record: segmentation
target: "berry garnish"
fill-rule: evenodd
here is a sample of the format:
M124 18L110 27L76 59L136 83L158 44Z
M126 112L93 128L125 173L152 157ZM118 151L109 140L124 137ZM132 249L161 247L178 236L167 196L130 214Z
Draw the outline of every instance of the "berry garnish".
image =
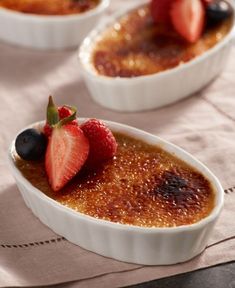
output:
M16 151L21 158L25 160L32 160L30 161L38 160L44 156L46 149L47 140L44 134L37 131L38 130L32 129L27 129L18 135L16 139L15 144Z
M63 119L71 115L72 113L72 112L68 106L61 106L63 107L58 107L59 117L61 119Z
M47 138L51 136L52 131L52 127L46 122L43 128L43 132L44 134Z
M58 111L59 120L61 120L65 118L70 116L72 113L71 107L72 109L72 107L64 105L65 106L58 107L58 109L56 108ZM47 120L44 126L43 131L46 136L47 137L51 136L52 131L52 127L49 124ZM71 122L71 124L76 125L78 125L77 119Z
M153 18L156 23L164 23L166 24L171 22L170 15L169 11L173 0L152 0L150 4L150 10Z
M46 171L48 176L49 182L53 190L57 191L63 188L81 169L87 158L89 151L89 143L82 130L77 126L68 124L60 127L55 127L49 140L49 141L46 153L45 164Z
M173 25L176 31L186 40L191 43L195 43L200 37L202 33L204 27L205 19L205 9L201 1L202 0L173 0L171 7L171 17Z
M102 121L95 119L91 119L86 122L80 127L89 141L90 146L90 150L88 158L86 163L86 167L91 168L96 168L100 166L101 164L110 159L114 156L117 150L117 144L116 140L111 131Z
M222 0L218 1L215 1L207 5L206 10L207 19L209 24L215 24L220 22L231 16L233 12L232 9L231 5L227 2Z
M203 4L206 6L218 0L202 0Z
M76 125L72 122L76 119L76 109L71 107L72 114L71 115L60 120L59 117L59 113L56 107L53 102L52 97L50 97L47 112L47 120L49 124L52 128L52 133L47 147L45 161L45 166L49 182L53 190L57 191L63 188L80 170L84 164L88 156L89 150L89 143L82 130Z

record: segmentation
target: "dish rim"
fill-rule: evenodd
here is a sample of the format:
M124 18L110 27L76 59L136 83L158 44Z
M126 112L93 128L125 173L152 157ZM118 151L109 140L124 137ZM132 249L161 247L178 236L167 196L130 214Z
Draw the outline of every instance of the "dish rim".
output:
M133 132L136 136L130 136L138 139L139 134L140 135L153 138L160 143L156 143L157 146L167 146L162 148L162 149L182 160L201 173L211 184L215 192L215 204L210 214L199 221L195 223L173 227L145 227L134 225L118 223L94 217L77 211L62 204L46 195L39 189L34 186L27 180L16 166L12 155L15 150L15 140L17 136L12 141L8 150L8 163L11 171L15 178L22 183L24 187L25 187L42 200L47 202L47 204L52 205L63 213L71 213L71 216L80 217L82 220L92 222L98 225L104 225L107 227L114 229L131 230L136 232L153 233L177 233L191 230L193 231L202 228L211 222L213 222L219 215L223 207L224 201L224 191L220 182L216 176L200 161L195 157L180 147L155 135L140 129L124 124L107 120L100 120L105 122L108 125L115 126L115 128L111 127L113 131L121 132L125 134L129 131ZM27 126L18 132L17 135L26 129L34 127L41 127L46 121L39 121ZM81 123L91 118L78 118L80 123ZM188 160L184 160L182 156L181 157L177 154L185 155ZM155 145L149 141L144 140L148 144ZM169 151L171 149L176 152Z
M84 70L90 77L98 79L104 82L110 82L109 84L113 84L112 82L122 82L122 84L127 84L137 82L142 80L146 81L150 81L155 78L159 78L178 73L181 71L191 67L203 61L216 53L231 40L235 33L235 5L232 1L226 0L231 6L233 10L233 16L232 25L230 30L223 39L207 50L200 55L195 57L189 61L172 68L167 69L156 73L144 75L133 77L119 77L121 76L112 77L104 75L100 75L96 70L90 58L92 52L94 48L94 45L102 32L104 32L107 28L112 26L118 19L131 11L136 9L147 4L150 0L143 0L143 2L132 5L115 13L114 13L107 18L100 21L96 28L92 29L90 33L85 37L78 49L78 59L82 66ZM91 46L91 48L86 49L86 48Z
M2 13L16 18L19 20L41 22L47 21L48 22L59 22L63 21L63 22L67 21L82 20L90 17L96 15L96 14L101 12L106 9L109 5L110 4L110 0L100 0L100 3L95 7L91 9L81 13L78 13L66 15L45 15L29 13L25 13L15 10L0 6L0 18Z

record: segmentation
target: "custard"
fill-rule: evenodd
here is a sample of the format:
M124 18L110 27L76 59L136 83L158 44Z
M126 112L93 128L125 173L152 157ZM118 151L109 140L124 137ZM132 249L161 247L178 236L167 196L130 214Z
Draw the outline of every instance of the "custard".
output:
M120 18L110 27L100 34L95 42L91 58L91 62L98 74L113 77L134 77L153 74L176 67L189 61L202 54L222 40L228 33L231 29L233 21L231 16L216 26L206 27L201 37L196 43L192 44L187 43L183 38L174 31L173 27L154 23L150 12L149 5L144 5L135 9Z
M67 15L71 14L82 13L94 8L100 3L100 0L81 0L83 1L77 0L0 0L0 9L2 5L2 7L20 12L25 13L44 15Z
M118 143L118 150L116 155L113 159L106 163L97 171L89 172L85 170L79 172L77 176L66 186L58 192L53 192L48 183L43 161L39 162L33 162L25 161L16 156L14 157L16 165L27 180L48 196L62 204L77 211L91 216L97 218L119 223L147 227L171 227L192 224L199 221L209 215L213 208L215 203L215 193L209 181L199 172L184 162L157 146L153 146L141 141L123 134L114 133L116 139Z

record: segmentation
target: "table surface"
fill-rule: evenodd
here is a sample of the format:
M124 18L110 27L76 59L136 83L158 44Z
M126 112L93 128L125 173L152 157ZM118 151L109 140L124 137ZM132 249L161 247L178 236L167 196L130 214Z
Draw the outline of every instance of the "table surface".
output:
M174 276L164 278L138 284L137 285L127 286L124 288L212 288L210 287L217 288L235 288L235 261L227 263L204 269L192 272L185 273ZM70 287L74 288L78 287L79 288L79 284L76 284L76 282L71 283L49 286L52 288L70 288Z
M143 283L128 287L137 288L195 288L212 288L210 287L219 288L235 288L235 262L231 262L225 264L219 265L212 267L196 271L182 274L153 281Z

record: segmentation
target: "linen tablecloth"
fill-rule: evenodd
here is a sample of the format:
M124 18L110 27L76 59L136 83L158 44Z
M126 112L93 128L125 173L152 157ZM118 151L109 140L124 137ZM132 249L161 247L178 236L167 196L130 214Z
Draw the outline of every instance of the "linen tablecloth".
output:
M25 286L29 287L55 284L76 281L71 287L118 287L142 282L188 271L192 271L217 264L235 260L235 227L234 223L235 191L235 58L235 47L233 47L227 64L223 72L216 80L201 91L190 97L168 107L150 111L134 113L120 113L105 109L93 102L82 80L77 61L77 51L46 52L29 50L0 43L0 180L0 287ZM148 267L120 262L97 255L70 243L62 237L57 235L39 221L25 205L7 166L7 152L10 142L18 131L33 122L45 119L45 110L49 93L53 95L58 104L68 104L78 106L79 117L95 117L119 122L134 126L165 138L190 152L209 167L219 178L225 190L225 206L205 252L187 263L169 266ZM123 1L116 1L111 8L116 9Z

